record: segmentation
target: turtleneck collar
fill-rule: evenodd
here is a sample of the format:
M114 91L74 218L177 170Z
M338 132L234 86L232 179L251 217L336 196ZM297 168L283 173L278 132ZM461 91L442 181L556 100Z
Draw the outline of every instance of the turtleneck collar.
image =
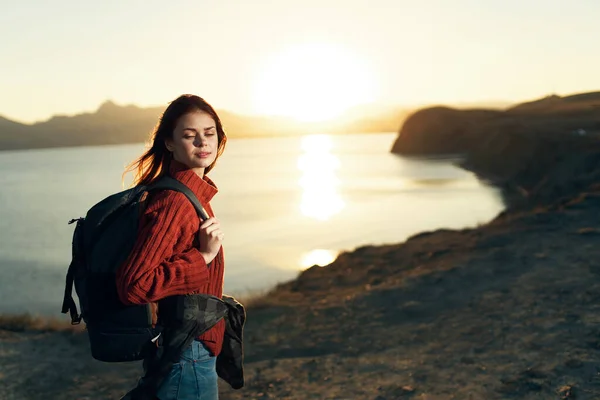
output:
M181 182L191 189L203 205L209 203L210 201L218 191L217 187L212 180L205 175L203 178L197 175L194 171L184 164L174 160L171 160L169 168L169 175Z

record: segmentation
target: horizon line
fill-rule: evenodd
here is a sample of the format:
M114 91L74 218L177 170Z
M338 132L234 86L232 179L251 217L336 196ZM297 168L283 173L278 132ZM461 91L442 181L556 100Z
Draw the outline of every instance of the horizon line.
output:
M358 109L362 107L380 107L390 112L393 109L409 111L424 108L436 106L458 107L463 106L474 106L478 104L493 104L502 105L506 107L526 102L540 100L552 96L567 97L572 95L597 92L597 90L584 91L568 94L549 93L529 100L524 99L518 100L503 100L495 99L449 102L437 102L433 101L429 102L416 103L411 105L405 103L373 102L367 104L351 107L342 114ZM87 114L96 114L105 104L112 104L120 108L133 107L140 109L162 108L166 108L168 104L162 105L141 105L133 103L120 103L114 100L107 98L99 103L99 105L93 110L83 110L73 113L57 113L45 118L39 119L29 122L12 118L0 112L0 118L16 123L24 125L35 125L41 123L47 122L56 117L65 117L70 118ZM295 118L281 114L266 114L241 112L228 108L221 108L215 107L216 113L224 112L236 115L242 117L274 118L291 119Z

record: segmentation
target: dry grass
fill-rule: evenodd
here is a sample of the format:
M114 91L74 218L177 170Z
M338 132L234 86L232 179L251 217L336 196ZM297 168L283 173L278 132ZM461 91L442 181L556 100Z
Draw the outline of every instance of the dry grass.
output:
M59 318L34 315L27 312L22 314L10 314L0 315L0 331L21 332L81 332L85 330L85 325L83 321L78 325L72 325L68 317ZM264 290L248 290L234 296L247 309L261 309L280 305L280 300L271 294L275 289Z
M49 317L45 317L24 313L26 314L8 315L0 315L0 330L19 332L31 331L36 332L79 332L84 330L84 324L72 325L68 319Z

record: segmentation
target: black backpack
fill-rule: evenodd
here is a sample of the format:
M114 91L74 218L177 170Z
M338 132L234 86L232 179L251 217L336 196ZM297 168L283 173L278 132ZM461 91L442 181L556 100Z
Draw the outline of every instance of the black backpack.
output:
M132 306L123 304L118 297L115 278L117 269L124 263L132 250L136 239L145 199L147 193L156 190L173 190L183 193L191 201L202 220L208 219L208 215L194 194L188 187L171 177L164 175L151 185L139 186L111 195L90 208L85 217L71 220L69 224L76 223L72 245L72 258L66 277L66 284L62 308L62 313L70 313L72 324L79 324L83 318L88 333L92 356L98 360L108 362L134 361L143 359L154 345L151 340L158 336L161 328L152 326L152 310L150 304ZM79 300L82 313L79 315L72 294L73 283Z

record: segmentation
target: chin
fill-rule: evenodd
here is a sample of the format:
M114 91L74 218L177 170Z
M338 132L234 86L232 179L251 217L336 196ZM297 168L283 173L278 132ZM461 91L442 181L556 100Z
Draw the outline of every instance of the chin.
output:
M207 168L215 161L213 160L205 160L207 161L201 160L194 160L194 161L190 163L190 167L193 168Z

